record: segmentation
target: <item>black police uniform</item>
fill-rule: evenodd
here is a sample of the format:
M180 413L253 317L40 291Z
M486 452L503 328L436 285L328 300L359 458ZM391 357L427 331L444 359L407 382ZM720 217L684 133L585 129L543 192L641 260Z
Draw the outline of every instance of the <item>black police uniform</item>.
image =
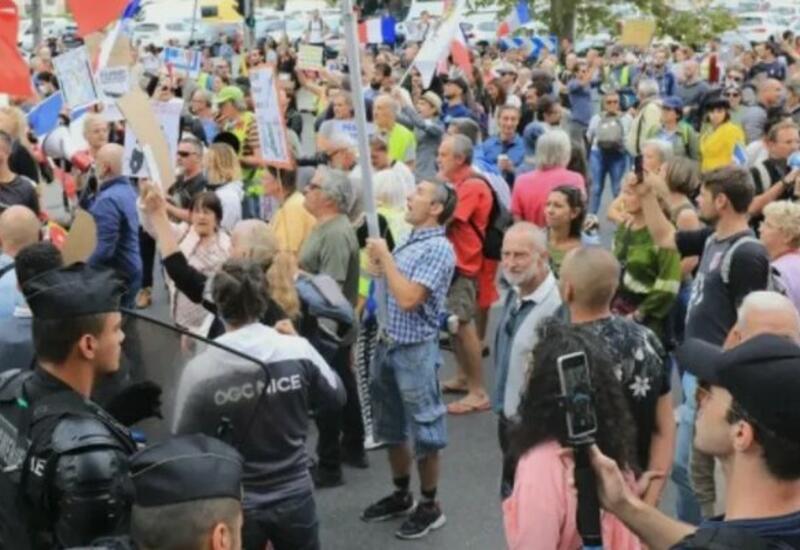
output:
M17 550L86 546L99 537L128 532L133 490L128 473L128 456L137 449L128 431L98 406L37 365L33 371L10 371L0 376L0 548ZM78 265L48 272L29 281L23 290L35 318L52 319L107 313L118 310L121 288L111 273Z

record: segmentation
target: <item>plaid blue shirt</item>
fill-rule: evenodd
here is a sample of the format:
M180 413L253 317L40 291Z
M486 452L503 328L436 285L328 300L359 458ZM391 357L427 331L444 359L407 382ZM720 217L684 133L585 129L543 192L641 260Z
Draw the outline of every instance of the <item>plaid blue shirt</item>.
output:
M384 330L397 344L407 344L424 342L438 337L440 313L444 312L444 305L455 267L455 254L442 226L412 231L407 240L394 250L393 256L398 269L404 277L427 288L429 292L425 301L413 311L405 311L400 308L391 292L388 292L387 325Z

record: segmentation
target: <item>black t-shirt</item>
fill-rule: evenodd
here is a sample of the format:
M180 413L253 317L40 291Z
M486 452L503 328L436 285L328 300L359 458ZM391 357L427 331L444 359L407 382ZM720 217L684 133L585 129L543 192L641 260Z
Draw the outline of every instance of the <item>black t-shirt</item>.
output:
M745 242L737 248L731 259L728 284L723 281L720 268L727 250L740 238L754 235L751 230L744 231L720 240L715 239L713 227L693 231L679 231L676 235L677 247L682 257L701 255L700 263L694 280L688 309L685 333L686 338L697 338L715 345L722 345L737 319L737 309L746 295L755 290L764 290L767 286L769 271L769 259L764 246L757 242Z
M637 438L637 456L641 470L647 469L649 462L650 445L656 422L657 403L662 396L670 392L671 386L669 365L665 351L658 337L649 329L630 320L616 316L579 325L595 333L607 343L609 352L614 360L616 377L620 381L636 426Z
M0 211L14 205L21 205L26 206L32 210L38 215L40 211L39 200L36 188L34 182L25 176L15 175L13 179L9 182L0 182Z
M208 186L207 178L201 173L193 177L186 179L182 177L177 179L170 191L170 196L178 207L185 209L190 209L195 196L202 192L207 190Z
M28 149L22 145L19 141L15 141L12 145L12 149L9 158L9 167L12 172L22 175L35 182L39 180L39 170L35 159Z

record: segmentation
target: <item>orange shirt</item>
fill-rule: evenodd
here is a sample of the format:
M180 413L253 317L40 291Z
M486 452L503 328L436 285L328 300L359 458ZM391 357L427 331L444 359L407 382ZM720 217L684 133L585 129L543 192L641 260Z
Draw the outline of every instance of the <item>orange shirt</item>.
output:
M453 245L456 256L456 268L459 274L473 278L477 276L483 263L483 240L488 224L492 206L492 195L489 184L475 174L469 166L463 166L448 178L455 188L457 199L457 204L453 218L447 230L447 235Z

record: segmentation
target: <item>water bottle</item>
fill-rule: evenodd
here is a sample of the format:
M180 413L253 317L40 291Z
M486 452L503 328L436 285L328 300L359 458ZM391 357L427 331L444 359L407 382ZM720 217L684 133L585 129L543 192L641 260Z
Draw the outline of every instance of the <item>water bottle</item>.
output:
M789 170L800 169L800 151L794 153L789 157L788 162Z

